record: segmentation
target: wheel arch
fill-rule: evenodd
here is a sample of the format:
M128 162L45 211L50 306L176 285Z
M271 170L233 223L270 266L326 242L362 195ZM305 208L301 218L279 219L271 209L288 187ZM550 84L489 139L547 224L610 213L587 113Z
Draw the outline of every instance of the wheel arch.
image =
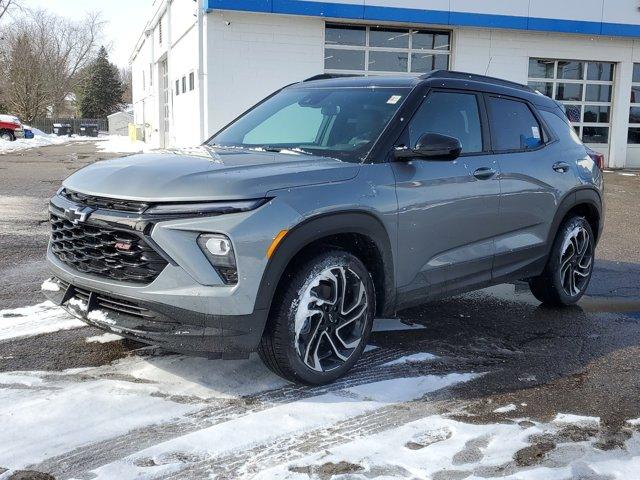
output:
M549 233L547 250L550 251L551 247L559 229L565 219L571 215L576 214L584 216L592 227L596 242L600 239L603 226L603 207L601 195L595 188L589 187L585 187L574 190L565 196L557 210Z
M275 251L264 272L259 287L255 309L269 311L275 294L289 267L309 249L317 245L326 245L344 249L358 256L371 273L376 287L377 314L387 314L394 311L396 292L392 250L388 232L381 222L373 215L365 212L353 211L319 215L303 221L288 232Z

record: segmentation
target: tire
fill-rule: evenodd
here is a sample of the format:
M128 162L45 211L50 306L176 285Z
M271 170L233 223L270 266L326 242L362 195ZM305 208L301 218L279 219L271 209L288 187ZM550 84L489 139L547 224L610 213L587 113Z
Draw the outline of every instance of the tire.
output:
M545 270L540 276L530 279L529 284L532 294L541 302L546 305L559 307L572 305L578 302L587 290L593 270L595 243L592 228L585 218L580 216L573 216L564 221L556 235Z
M0 139L7 141L15 141L15 135L9 130L3 130L1 131L0 132Z
M350 370L360 357L369 339L375 311L375 292L372 277L361 261L350 253L335 249L321 251L298 262L288 271L275 296L266 328L258 349L259 356L268 368L278 375L293 382L311 385L330 383Z

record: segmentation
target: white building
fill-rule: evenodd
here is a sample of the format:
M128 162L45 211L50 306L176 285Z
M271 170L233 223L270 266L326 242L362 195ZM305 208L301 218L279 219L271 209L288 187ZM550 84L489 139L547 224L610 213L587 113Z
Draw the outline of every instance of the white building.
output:
M134 121L145 126L146 140L155 146L185 146L198 144L263 97L283 86L321 73L410 74L443 68L490 75L528 84L566 104L572 122L584 141L607 156L610 168L640 167L640 2L634 0L232 0L155 0L149 21L132 54Z

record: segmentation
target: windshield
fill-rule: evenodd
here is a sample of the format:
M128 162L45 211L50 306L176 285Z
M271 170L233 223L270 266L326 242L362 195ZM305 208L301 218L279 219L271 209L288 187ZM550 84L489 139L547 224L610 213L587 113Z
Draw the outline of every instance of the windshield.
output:
M355 88L292 88L281 91L241 117L209 140L208 146L245 148L334 157L345 161L358 162L369 152L387 124L403 102L410 89L403 88L359 87Z

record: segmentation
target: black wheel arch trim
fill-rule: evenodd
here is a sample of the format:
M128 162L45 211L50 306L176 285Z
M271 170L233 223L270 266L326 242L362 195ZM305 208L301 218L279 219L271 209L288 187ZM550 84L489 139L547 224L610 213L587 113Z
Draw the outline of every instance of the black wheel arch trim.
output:
M589 205L596 209L598 216L598 220L599 226L598 231L593 232L596 237L596 242L600 239L603 223L603 204L601 194L595 187L587 186L583 186L574 189L565 195L556 211L549 233L547 245L547 254L549 254L555 238L563 220L572 208L581 205Z
M360 234L366 236L375 244L382 258L383 276L383 290L384 305L378 306L377 310L387 314L395 310L396 292L393 256L389 234L380 220L368 212L356 211L344 211L337 213L328 213L312 217L303 221L290 230L279 245L268 263L261 280L256 300L255 309L269 311L277 286L288 265L300 251L313 242L323 238L341 234Z

